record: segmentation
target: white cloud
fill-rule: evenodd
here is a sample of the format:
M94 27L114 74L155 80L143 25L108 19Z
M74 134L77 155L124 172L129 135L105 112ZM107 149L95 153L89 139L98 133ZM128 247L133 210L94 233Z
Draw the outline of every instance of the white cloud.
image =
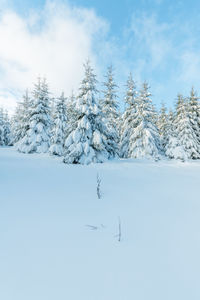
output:
M200 73L200 60L199 56L200 48L200 44L198 40L198 28L196 25L195 20L189 20L183 24L181 23L179 18L167 23L162 20L160 20L158 15L134 14L132 18L132 22L129 31L129 43L128 47L133 49L133 62L132 67L139 81L146 79L151 83L155 101L158 105L162 100L166 101L172 105L177 93L180 92L187 95L192 85L196 86L198 89Z
M147 15L138 16L133 16L130 30L134 35L134 39L136 40L137 48L141 47L140 48L141 53L146 60L147 64L148 64L148 68L154 69L164 64L166 59L170 53L172 49L172 42L170 38L168 33L173 28L172 24L159 23L154 15L147 16Z
M200 62L199 51L194 51L194 52L186 50L180 57L181 65L181 70L179 78L178 78L180 82L184 83L183 86L185 86L188 90L188 84L191 88L191 86L195 86L195 88L199 88L199 84L200 80L199 81L200 75Z
M15 101L15 95L20 95L26 87L31 87L33 83L39 75L46 76L52 91L59 94L63 89L69 95L72 88L76 89L82 77L82 64L89 56L95 66L96 60L93 51L93 45L97 36L102 39L107 30L107 26L106 22L97 16L94 11L85 9L69 7L69 5L57 4L54 2L47 2L43 10L39 12L31 12L29 16L25 18L9 10L2 12L0 18L0 34L1 38L0 47L0 104L9 109L13 108Z

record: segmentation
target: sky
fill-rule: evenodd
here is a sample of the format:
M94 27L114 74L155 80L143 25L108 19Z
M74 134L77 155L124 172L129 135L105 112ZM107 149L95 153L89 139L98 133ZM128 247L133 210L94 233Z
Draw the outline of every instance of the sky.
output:
M165 102L168 107L173 107L178 92L188 96L192 85L200 94L200 2L196 0L173 1L169 0L82 0L53 0L49 1L37 0L32 1L22 0L0 0L0 104L12 113L18 100L20 101L26 88L31 90L38 76L46 76L52 95L58 97L63 90L68 97L71 93L72 89L76 92L83 75L83 64L89 57L99 80L98 89L102 90L101 82L105 80L104 76L108 65L112 64L114 68L115 78L119 88L119 100L122 108L126 81L131 71L139 89L144 80L148 81L151 87L152 99L159 109L160 103Z

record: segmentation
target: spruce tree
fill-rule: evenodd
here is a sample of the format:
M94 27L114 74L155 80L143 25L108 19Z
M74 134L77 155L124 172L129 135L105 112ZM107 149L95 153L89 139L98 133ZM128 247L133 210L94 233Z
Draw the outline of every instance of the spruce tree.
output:
M165 155L171 159L174 159L184 161L188 159L187 154L180 142L175 134L174 134L170 136L169 137L167 145L166 143L166 148Z
M178 141L183 148L186 154L187 158L191 159L195 159L200 158L199 149L199 145L198 140L196 135L189 117L188 106L188 104L185 98L180 94L179 94L177 98L176 114L174 122L175 129Z
M107 125L109 131L110 139L110 144L112 144L114 154L118 154L119 152L119 147L118 147L120 139L119 136L119 120L120 118L118 110L119 109L118 105L117 96L117 86L114 80L113 68L111 64L108 68L106 76L105 75L106 81L103 83L104 87L103 94L103 98L101 101L101 107L103 114L104 121Z
M158 159L161 153L161 149L159 133L155 123L155 112L153 108L152 102L150 97L151 95L148 84L145 81L143 84L136 102L136 110L134 122L134 126L131 126L130 138L129 147L129 151L128 156L134 158L152 158L156 160Z
M97 81L89 62L89 61L84 65L85 71L84 77L82 81L80 89L79 94L76 101L76 124L75 128L69 135L66 140L65 144L66 150L65 149L64 163L86 164L93 163L102 162L112 157L112 149L108 143L107 134L107 128L102 121L102 113L97 102L96 97L97 92L96 85Z
M187 160L187 155L185 151L178 138L178 133L176 129L175 122L175 116L174 112L170 109L168 115L168 136L167 143L165 147L165 154L168 158L173 159L184 161Z
M11 119L11 144L14 145L20 140L21 136L21 132L20 128L21 126L20 117L19 117L21 114L21 110L20 103L17 103L17 104L14 115L13 116Z
M191 124L192 127L196 137L199 143L200 143L200 111L199 98L193 87L192 87L189 98L188 99L188 114ZM200 149L199 150L200 152Z
M24 95L23 96L23 100L17 104L17 106L14 117L13 116L12 127L12 145L13 143L18 150L18 147L20 145L21 141L26 134L29 129L29 121L30 117L29 112L31 103L31 99L30 99L28 90L26 90ZM18 141L19 143L19 145L18 145Z
M125 99L125 110L122 116L121 126L120 143L120 156L123 158L128 158L129 148L130 133L136 126L135 122L136 106L137 93L136 92L136 86L131 73L130 74L127 81L126 87L127 89Z
M76 97L73 91L72 91L71 95L68 98L66 102L66 106L67 122L66 134L65 139L67 139L67 138L72 131L76 129L76 122L78 118L78 114L76 110Z
M64 95L64 93L63 92L59 98L58 98L55 106L54 119L51 140L51 145L49 151L51 154L61 156L63 155L65 139L66 137L67 120L67 116L66 109L67 111L66 104L66 99Z
M4 130L4 143L6 146L10 146L11 144L11 126L10 119L8 115L8 112L6 111L5 110L3 114Z
M5 145L5 141L4 128L4 113L3 108L0 108L0 146L4 146Z
M168 121L168 135L169 137L173 135L174 131L174 117L175 119L174 113L172 109L170 109L168 113L167 119Z
M2 108L0 108L0 146L9 146L11 144L10 141L11 135L10 120L8 114L9 113Z
M165 150L166 146L168 142L169 136L169 123L167 111L166 107L164 103L162 103L162 104L159 116L158 117L158 123L157 121L160 136L161 138L161 143L164 150Z
M45 79L41 80L39 77L37 84L35 84L33 92L33 96L30 103L29 114L29 120L28 125L29 129L26 132L25 136L17 143L17 147L18 151L26 153L44 153L48 152L50 144L51 117L50 108L50 102L49 95L48 86Z

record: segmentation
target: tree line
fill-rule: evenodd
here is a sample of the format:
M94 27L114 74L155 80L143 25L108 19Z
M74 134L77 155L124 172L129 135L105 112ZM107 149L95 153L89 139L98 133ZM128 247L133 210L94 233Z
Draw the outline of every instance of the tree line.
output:
M13 145L21 153L48 153L63 157L63 162L69 164L86 164L103 162L115 158L148 158L156 160L164 158L185 160L200 158L200 111L199 98L193 87L188 98L178 94L175 109L168 111L163 103L160 112L157 112L152 102L150 88L147 82L144 82L138 90L130 73L126 85L126 93L124 99L125 107L123 113L120 113L117 92L117 86L115 82L112 65L108 68L103 85L103 95L100 99L97 87L97 80L89 61L84 64L84 76L77 94L66 98L63 92L58 99L51 99L46 79L39 78L31 93L26 91L22 100L17 105L14 116L10 119L4 111L0 109L0 146Z

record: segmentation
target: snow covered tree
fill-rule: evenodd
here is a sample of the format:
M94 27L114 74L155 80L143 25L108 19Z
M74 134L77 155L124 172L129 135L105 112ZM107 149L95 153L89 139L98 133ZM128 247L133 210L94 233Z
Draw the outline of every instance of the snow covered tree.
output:
M165 154L168 158L173 159L184 161L187 160L187 155L183 147L178 139L178 135L175 124L175 115L171 108L168 114L168 136L167 143L165 147Z
M66 135L66 139L72 131L76 129L77 122L78 116L78 114L76 110L76 98L73 91L72 92L70 98L69 96L66 102L67 116L67 122Z
M49 95L48 86L45 79L41 80L39 77L37 84L35 84L33 92L33 96L30 103L29 114L29 120L28 125L29 129L26 132L25 136L17 143L17 147L18 151L26 153L44 153L49 150L50 142L51 118L49 103L50 102Z
M170 159L174 159L183 161L187 160L187 155L185 151L183 146L180 143L178 139L175 135L171 135L173 136L169 136L169 139L167 144L166 145L166 150L165 152L166 156L170 158Z
M152 105L152 110L153 114L152 117L152 121L157 127L159 117L158 112L157 113L156 108L154 104L152 102L151 107Z
M92 163L103 162L113 156L112 145L108 145L108 135L107 128L102 121L102 114L95 96L97 92L96 85L96 78L90 65L89 60L84 66L85 68L85 74L81 84L80 91L76 101L76 124L75 128L69 135L66 140L65 145L66 148L64 158L64 163L72 163L87 164Z
M169 137L173 135L174 131L174 118L175 118L174 113L171 108L168 113L167 119L168 121L168 135Z
M51 145L49 151L51 154L61 156L63 155L65 139L66 137L67 119L67 115L66 110L67 112L66 102L66 98L64 97L64 93L62 93L60 97L61 98L58 98L55 106L54 119L54 123L52 131L51 141Z
M136 102L136 110L134 122L134 126L131 126L130 130L129 149L128 157L137 158L152 158L157 160L161 153L161 149L159 133L155 123L154 124L155 116L155 112L153 108L152 102L150 97L151 95L148 84L145 81L143 84Z
M11 143L14 144L15 144L16 148L18 147L17 142L21 140L26 134L29 128L29 117L30 119L29 113L31 101L30 99L28 90L27 89L25 93L23 96L23 100L17 104L17 108L16 109L15 114L12 121L12 130L11 128L12 134Z
M164 150L165 150L166 146L168 142L169 136L169 123L167 111L166 107L164 103L162 103L162 104L159 116L158 117L158 122L157 122L160 136L161 138L161 143Z
M4 113L2 108L0 108L0 146L4 146L5 145L4 134Z
M10 146L11 144L11 125L10 120L8 114L7 110L6 112L5 110L3 114L4 130L4 143L6 146Z
M0 108L0 146L9 146L10 144L10 122L7 111L3 110L3 108Z
M192 127L195 135L199 143L200 143L200 111L199 98L193 87L192 87L189 98L188 99L188 114L191 124Z
M15 112L11 119L11 144L13 145L17 143L19 141L21 137L20 135L21 131L19 129L21 125L20 120L19 122L20 107L19 102L16 107Z
M128 158L129 148L130 133L136 126L135 122L136 106L136 98L137 100L136 86L131 73L130 74L127 81L126 87L127 89L125 99L125 110L122 116L121 126L120 143L120 156L123 158Z
M101 103L101 107L103 114L104 122L107 123L108 129L110 132L110 137L112 140L111 142L113 146L113 150L117 155L119 151L118 149L119 139L120 141L119 134L119 125L118 127L119 121L119 117L118 106L116 89L117 87L116 82L115 84L114 79L113 68L111 64L108 68L106 76L106 81L102 84L104 85L103 98L100 103Z
M171 144L168 145L166 154L168 155L169 151L171 151L171 159L173 155L173 153L175 153L174 158L176 158L176 151L177 145L181 147L181 151L184 152L184 161L186 156L189 159L195 159L200 158L199 150L200 150L198 141L192 126L189 116L188 108L188 104L184 98L180 93L177 98L176 113L176 115L174 121L174 132L175 130L174 138L176 138L176 141Z

